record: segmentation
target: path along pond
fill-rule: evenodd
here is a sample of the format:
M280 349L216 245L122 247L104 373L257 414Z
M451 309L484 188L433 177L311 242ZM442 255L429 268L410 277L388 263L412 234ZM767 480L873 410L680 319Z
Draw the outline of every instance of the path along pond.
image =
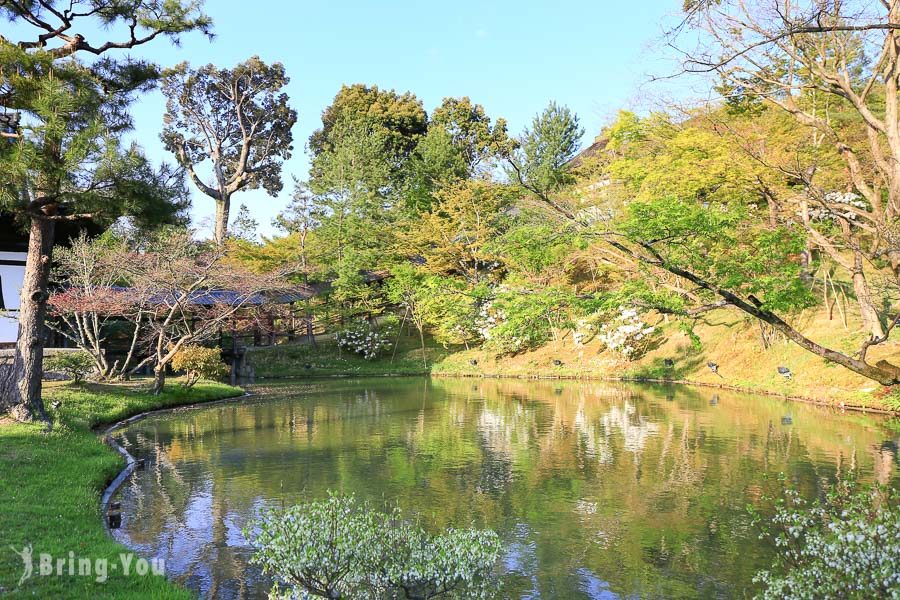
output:
M759 539L746 509L779 490L778 473L785 473L809 498L823 492L837 471L857 467L865 479L900 484L897 462L898 431L887 420L763 397L700 388L646 386L593 382L456 379L381 378L258 385L253 399L153 415L118 432L119 442L148 464L120 489L123 519L113 536L146 557L164 557L168 576L208 598L263 598L273 583L249 563L252 550L240 531L264 509L325 497L330 489L396 505L434 530L451 526L493 527L504 539L501 598L730 598L752 593L752 574L770 563L772 549Z

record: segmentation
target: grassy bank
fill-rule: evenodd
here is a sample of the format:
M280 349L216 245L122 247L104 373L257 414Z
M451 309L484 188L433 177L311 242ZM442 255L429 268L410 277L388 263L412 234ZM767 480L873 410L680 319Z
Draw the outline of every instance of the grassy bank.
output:
M367 360L358 355L340 349L333 340L320 341L316 346L302 343L248 349L248 359L258 378L301 378L357 376L422 375L429 373L433 363L443 360L450 352L426 339L426 350L427 366L423 363L422 352L418 336L404 334L399 340L396 353L389 351L385 355L372 360Z
M736 311L720 311L709 315L694 327L699 347L674 323L655 323L663 333L657 345L640 360L628 362L605 350L597 339L583 345L575 345L570 332L562 332L558 338L540 348L512 356L498 356L488 348L443 348L426 337L427 368L423 365L418 336L411 332L402 335L395 355L389 352L373 361L338 349L333 340L327 340L314 347L307 344L293 344L249 349L249 359L259 378L298 378L434 374L452 376L595 378L617 378L682 382L804 399L832 405L900 412L900 390L889 391L878 384L804 350L778 334L767 332L764 342L759 324ZM794 325L809 337L827 346L852 354L858 349L864 334L851 315L847 324L836 318L829 318L820 310L811 310L793 319ZM883 359L900 365L900 341L895 340L871 349L869 355L872 362ZM784 378L777 369L783 365L793 373L790 379ZM719 364L718 375L708 368L709 361Z
M675 381L707 385L725 386L753 392L762 392L807 399L828 404L900 411L900 389L890 392L878 384L806 351L779 335L768 335L764 344L759 326L736 311L720 311L709 316L694 328L701 345L695 348L688 336L672 324L658 323L665 335L661 343L640 360L628 363L609 352L596 340L584 345L576 345L570 335L564 335L541 348L513 356L498 357L489 351L478 349L453 353L433 365L432 373L441 375L588 378L626 378ZM795 326L812 339L849 354L858 349L863 336L857 323L850 321L846 327L838 319L829 319L819 311L808 311L794 321ZM900 365L900 341L892 341L869 351L872 362L883 358ZM779 365L790 369L792 376L789 380L778 373ZM713 373L707 366L708 361L719 364L719 374Z
M112 423L141 412L159 408L231 397L243 393L240 389L221 384L200 382L192 390L184 390L175 382L161 396L151 396L140 384L118 385L48 385L45 392L45 403L61 402L58 409L49 409L56 425L49 434L39 425L0 421L0 596L51 598L190 598L191 594L158 576L123 576L119 556L127 550L107 536L102 525L99 502L103 488L122 468L122 458L102 442L92 428L102 424ZM41 553L67 559L71 550L76 558L109 559L108 581L99 584L93 577L69 575L67 564L63 576L39 576L38 557ZM23 562L9 547L20 549L30 544L33 548L34 576L17 587Z

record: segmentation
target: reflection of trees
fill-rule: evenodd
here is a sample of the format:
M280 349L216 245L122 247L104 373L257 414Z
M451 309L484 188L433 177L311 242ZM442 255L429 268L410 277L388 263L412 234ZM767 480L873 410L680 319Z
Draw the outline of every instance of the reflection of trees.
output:
M376 501L396 503L434 527L471 524L495 527L510 536L508 595L535 594L583 598L586 574L622 594L671 596L726 595L746 583L765 557L748 525L744 505L773 490L760 474L786 471L810 494L859 447L862 465L883 479L896 478L895 454L876 426L854 427L812 408L793 405L792 425L781 425L785 407L781 401L720 393L718 405L710 407L708 394L593 383L408 379L359 383L348 381L293 388L274 386L255 403L228 405L148 419L124 434L133 449L154 456L146 471L125 489L126 524L120 538L150 554L178 557L172 565L199 588L236 596L253 591L254 571L244 572L248 550L237 531L261 508L321 496L329 489L352 491Z

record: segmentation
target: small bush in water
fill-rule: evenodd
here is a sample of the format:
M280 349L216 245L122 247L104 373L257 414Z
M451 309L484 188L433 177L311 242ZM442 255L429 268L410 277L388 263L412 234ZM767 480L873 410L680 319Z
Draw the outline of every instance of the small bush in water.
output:
M852 475L836 483L824 500L806 501L793 489L786 489L782 498L777 499L775 515L770 521L754 515L763 532L761 538L772 540L777 550L777 557L771 569L758 573L754 580L765 588L756 597L762 599L810 599L827 598L864 599L887 598L900 599L900 504L897 491L877 485L861 487Z
M449 598L469 599L486 598L494 588L493 575L501 547L498 536L490 530L451 529L437 535L430 535L420 527L402 518L398 509L382 513L352 496L331 495L326 500L299 505L283 510L271 510L244 532L256 549L252 562L262 566L264 572L278 577L288 586L286 590L276 585L270 598L327 598L331 599L402 598L412 599Z

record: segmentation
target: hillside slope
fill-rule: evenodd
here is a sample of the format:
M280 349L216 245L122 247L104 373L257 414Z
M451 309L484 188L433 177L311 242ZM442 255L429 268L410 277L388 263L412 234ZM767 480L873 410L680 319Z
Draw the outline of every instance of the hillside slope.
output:
M735 310L711 314L694 328L702 347L695 350L688 335L671 323L660 320L664 341L640 360L627 362L605 349L596 339L578 346L569 333L541 348L513 356L499 357L480 349L453 353L434 365L431 373L449 375L543 377L625 377L674 380L703 384L731 386L749 390L803 398L830 404L867 408L900 410L900 398L895 390L891 395L880 385L810 353L788 341L782 335L769 332L767 346L763 342L759 324ZM821 310L807 311L792 323L810 338L837 350L854 353L863 335L852 318L846 328L837 315L831 320ZM900 341L895 340L870 350L870 358L877 360L883 358L900 365ZM787 367L794 377L787 379L777 372L779 366ZM719 364L719 375L714 374L707 366L708 361ZM666 359L673 360L674 366L666 367Z

